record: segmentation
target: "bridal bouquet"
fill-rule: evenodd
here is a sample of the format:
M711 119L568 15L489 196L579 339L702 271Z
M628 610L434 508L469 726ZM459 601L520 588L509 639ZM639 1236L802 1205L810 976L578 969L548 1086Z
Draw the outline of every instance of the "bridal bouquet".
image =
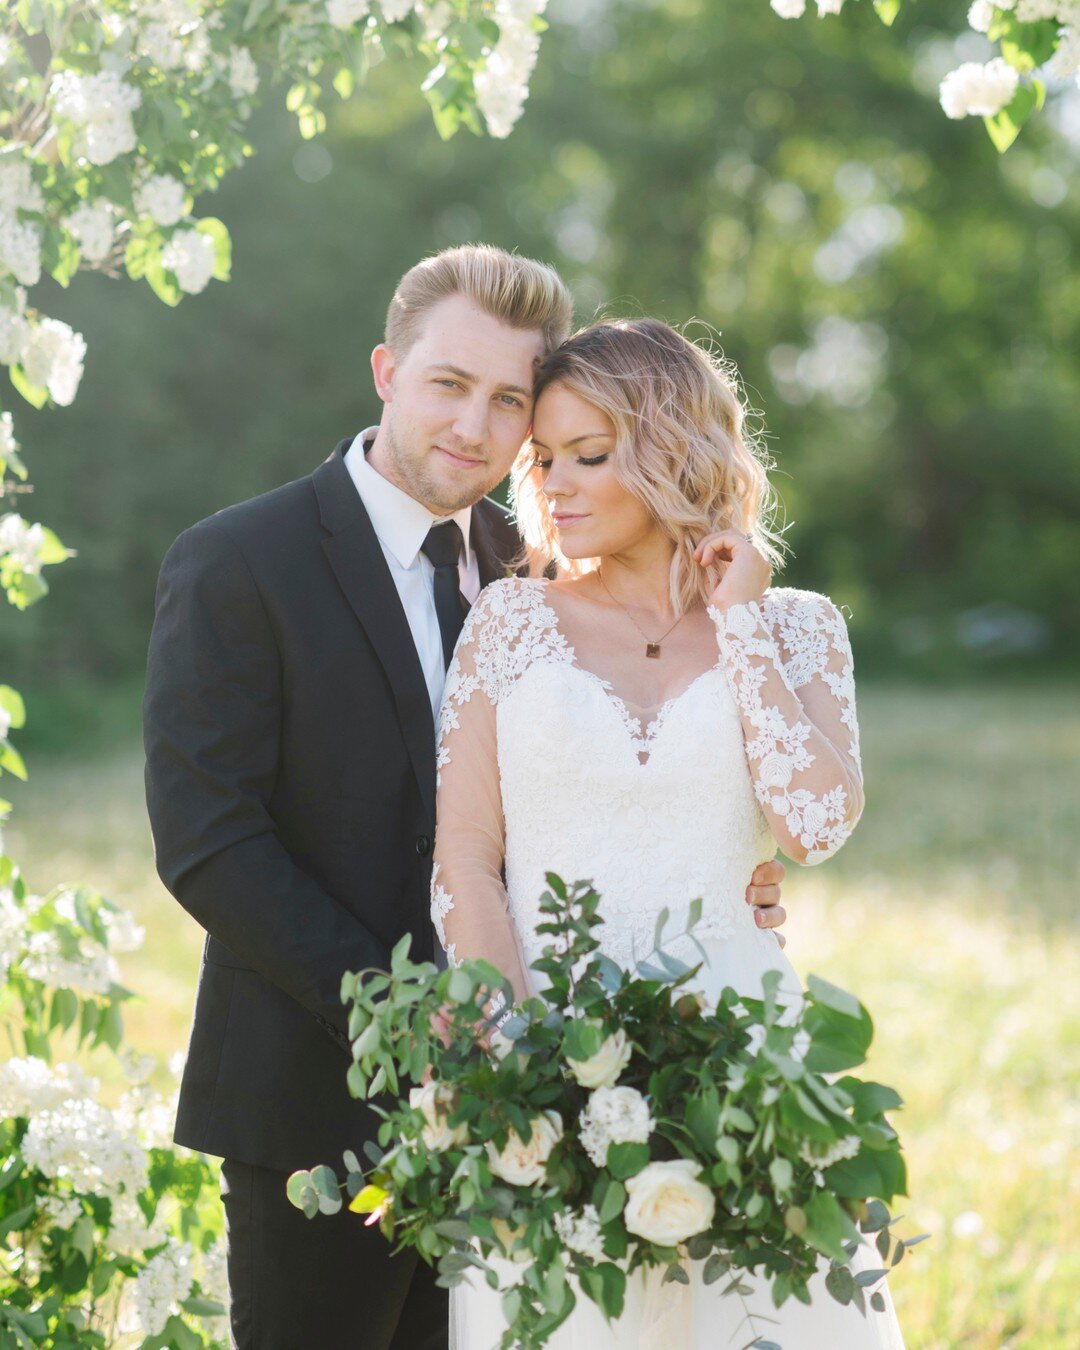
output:
M735 1297L750 1292L741 1276L750 1271L769 1282L776 1306L793 1297L809 1303L808 1285L822 1255L829 1260L826 1288L839 1302L884 1306L873 1287L919 1238L896 1239L887 1204L905 1191L906 1173L896 1134L884 1114L902 1102L891 1088L844 1073L863 1063L872 1037L871 1017L853 996L813 976L800 1005L778 996L779 973L767 976L760 1000L725 989L714 1007L691 989L696 970L662 950L667 911L657 922L653 951L627 972L598 952L599 896L587 882L570 885L549 873L540 932L551 939L534 967L549 986L494 1027L511 991L497 970L479 960L446 970L409 961L407 937L394 950L390 970L344 976L353 1053L348 1082L353 1095L381 1099L379 1145L367 1143L368 1168L346 1151L343 1187L329 1165L293 1174L288 1195L310 1218L348 1206L379 1225L388 1239L437 1265L441 1285L481 1278L500 1292L507 1328L501 1346L542 1347L584 1294L614 1320L622 1311L628 1280L640 1266L664 1267L664 1280L689 1284L691 1268ZM881 1268L855 1271L850 1264L859 1244L874 1241ZM694 905L685 932L692 938L701 907Z

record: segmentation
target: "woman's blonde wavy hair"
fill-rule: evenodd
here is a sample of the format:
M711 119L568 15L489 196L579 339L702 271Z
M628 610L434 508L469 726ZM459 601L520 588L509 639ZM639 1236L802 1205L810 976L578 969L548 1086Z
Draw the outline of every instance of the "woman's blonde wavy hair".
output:
M749 535L774 568L783 567L784 540L774 527L778 501L766 473L772 465L758 436L748 425L748 416L734 366L657 319L624 319L594 324L573 335L546 359L537 372L535 398L554 385L568 389L608 415L615 427L614 469L623 486L640 499L675 546L671 567L671 601L678 614L708 600L715 583L693 557L695 547L707 535L729 526ZM554 562L558 571L576 577L595 569L599 559L567 559L561 552L532 445L526 441L511 472L511 501L525 544L525 561L532 575L540 575Z

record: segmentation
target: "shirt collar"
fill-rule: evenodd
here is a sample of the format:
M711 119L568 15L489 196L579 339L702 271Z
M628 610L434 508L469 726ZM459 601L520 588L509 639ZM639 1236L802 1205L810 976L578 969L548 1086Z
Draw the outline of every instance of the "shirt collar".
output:
M466 558L470 549L471 507L466 507L450 516L436 514L380 474L367 460L366 453L379 428L369 426L356 437L345 453L344 462L371 520L378 538L403 568L411 568L415 563L422 544L432 526L453 518L462 530Z

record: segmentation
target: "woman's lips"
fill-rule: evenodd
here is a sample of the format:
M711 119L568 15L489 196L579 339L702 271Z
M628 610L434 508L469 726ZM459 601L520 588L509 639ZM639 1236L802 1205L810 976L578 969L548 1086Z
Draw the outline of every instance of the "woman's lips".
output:
M557 528L563 529L573 525L586 518L584 514L560 513L553 513L552 518Z

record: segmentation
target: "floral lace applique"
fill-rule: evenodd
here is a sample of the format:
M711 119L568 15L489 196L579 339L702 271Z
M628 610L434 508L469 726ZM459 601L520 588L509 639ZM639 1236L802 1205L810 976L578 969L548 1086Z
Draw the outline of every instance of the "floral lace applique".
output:
M762 806L782 819L789 834L806 850L805 862L811 866L834 854L854 830L862 806L852 801L844 782L830 778L830 766L813 767L818 759L807 744L821 735L808 718L791 714L791 705L801 709L798 693L819 677L828 688L848 736L848 753L858 786L862 787L851 651L843 619L831 602L814 593L785 589L772 592L764 601L733 605L723 612L710 607L731 687L741 712L755 733L746 737L746 752L753 772L755 793ZM787 716L774 700L778 696L777 680L789 695Z

